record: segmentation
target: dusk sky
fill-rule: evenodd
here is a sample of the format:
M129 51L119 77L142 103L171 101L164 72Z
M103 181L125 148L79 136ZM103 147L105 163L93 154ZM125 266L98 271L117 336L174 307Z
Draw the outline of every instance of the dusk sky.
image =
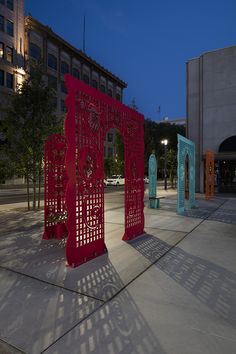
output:
M235 21L236 7L236 0L145 0L121 0L117 1L107 0L40 0L25 0L25 14L31 13L34 18L51 27L55 32L77 48L82 49L83 45L83 17L86 16L86 53L103 66L126 82L128 86L124 93L124 103L129 105L134 97L139 110L146 116L156 121L167 115L170 119L186 117L185 101L186 61L192 58L200 56L202 53L224 47L236 45L236 25ZM160 105L161 112L157 113Z

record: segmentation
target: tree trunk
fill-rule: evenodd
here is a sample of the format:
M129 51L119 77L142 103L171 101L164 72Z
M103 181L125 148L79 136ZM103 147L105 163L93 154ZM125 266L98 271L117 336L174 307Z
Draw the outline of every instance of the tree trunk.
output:
M29 174L27 170L26 174L27 188L27 202L28 210L30 210L30 199L29 184Z
M33 181L33 210L37 209L36 208L36 180L37 182L36 175L36 171L35 160L33 157L33 169L32 173Z
M38 186L38 209L40 209L41 195L41 183L42 167L42 157L40 160L39 167L39 171Z

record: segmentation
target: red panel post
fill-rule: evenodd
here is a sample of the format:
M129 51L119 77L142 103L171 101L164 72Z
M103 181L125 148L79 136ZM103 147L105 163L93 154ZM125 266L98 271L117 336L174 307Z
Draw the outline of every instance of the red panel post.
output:
M125 153L125 232L123 239L128 240L144 233L144 216L143 212L144 206L144 184L143 180L144 174L144 137L143 133L144 117L135 111L69 75L65 75L65 79L68 91L68 96L66 100L68 111L65 123L65 134L68 145L65 162L68 179L68 183L66 191L66 204L68 216L67 222L68 236L66 248L67 261L69 266L75 267L107 251L104 239L104 139L107 131L111 128L115 128L119 130L123 138Z
M65 192L67 180L65 169L65 162L66 142L65 137L59 134L52 134L47 140L44 147L44 219L44 232L43 239L55 238L60 239L66 236L67 232L65 224L67 216L65 205Z

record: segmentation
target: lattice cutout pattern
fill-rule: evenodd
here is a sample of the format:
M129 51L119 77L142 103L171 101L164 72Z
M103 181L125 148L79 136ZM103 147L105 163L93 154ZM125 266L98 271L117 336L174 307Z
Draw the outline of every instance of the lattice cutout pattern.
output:
M195 145L193 142L178 134L178 166L177 170L178 178L178 189L177 212L179 214L183 214L185 210L185 161L188 154L188 160L189 176L188 181L189 195L188 208L192 209L195 205Z
M205 172L205 199L208 200L212 197L214 196L214 152L207 150L206 153Z
M143 203L144 193L144 135L143 131L144 119L142 115L69 75L66 75L65 79L68 90L68 96L66 102L68 110L67 118L65 122L65 133L68 146L65 163L68 177L68 183L66 195L66 201L68 217L67 226L69 232L66 250L68 264L73 267L77 266L105 252L106 248L104 240L104 141L107 131L112 128L118 129L123 138L125 154L125 233L122 239L127 240L143 233L144 225Z
M156 200L152 199L154 200L150 199L151 198L156 198L156 192L157 174L157 163L156 159L155 154L151 154L149 158L149 167L148 171L149 173L149 186L148 184L149 189L149 207L152 208L156 208Z
M60 239L66 236L67 232L65 224L66 219L65 196L65 192L67 180L65 169L66 140L64 136L57 134L52 134L47 140L44 147L44 213L45 221L44 226L45 228L43 237L44 239L55 238Z

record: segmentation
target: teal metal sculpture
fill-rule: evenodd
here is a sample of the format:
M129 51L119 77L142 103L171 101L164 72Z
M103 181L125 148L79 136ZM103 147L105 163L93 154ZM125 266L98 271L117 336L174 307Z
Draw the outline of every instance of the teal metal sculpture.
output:
M149 208L157 208L159 207L157 198L156 197L156 190L157 172L157 163L156 159L155 154L152 153L149 158L149 167L148 171L149 175Z
M185 166L186 158L188 157L189 164L188 179L189 183L188 184L189 199L188 204L188 208L192 208L195 207L195 145L193 142L178 134L178 166L177 170L178 182L178 189L177 212L179 214L184 214L185 208Z

